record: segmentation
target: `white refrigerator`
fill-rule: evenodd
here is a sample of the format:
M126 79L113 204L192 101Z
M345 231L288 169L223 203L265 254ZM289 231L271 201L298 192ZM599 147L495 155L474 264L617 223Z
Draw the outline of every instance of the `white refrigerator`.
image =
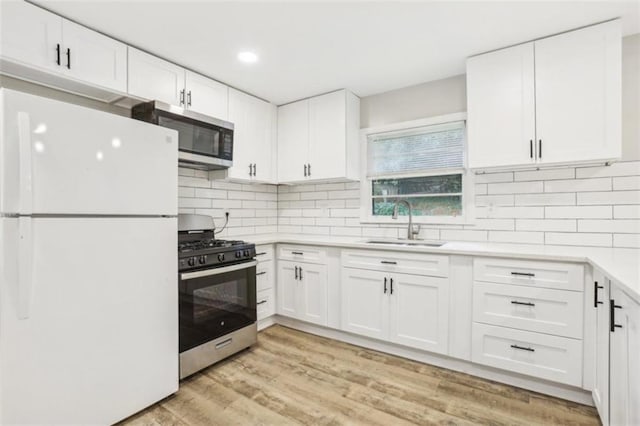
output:
M176 131L108 113L0 88L0 424L112 424L175 392L178 388L177 215L177 155L178 135Z

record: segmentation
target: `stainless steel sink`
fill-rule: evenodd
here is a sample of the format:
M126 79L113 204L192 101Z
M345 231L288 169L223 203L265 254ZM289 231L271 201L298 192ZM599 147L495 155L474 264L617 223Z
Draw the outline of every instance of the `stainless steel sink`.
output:
M416 240L366 240L365 243L370 244L392 245L415 246L435 247L439 247L445 244L445 242L432 242Z

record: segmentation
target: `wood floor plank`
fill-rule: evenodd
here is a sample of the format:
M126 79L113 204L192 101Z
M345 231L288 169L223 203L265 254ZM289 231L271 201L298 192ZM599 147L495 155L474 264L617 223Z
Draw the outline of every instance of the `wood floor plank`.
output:
M122 425L145 426L170 425L183 426L218 425L367 425L376 426L485 424L490 425L541 425L554 424L577 425L596 425L600 423L594 408L441 368L359 347L276 325L262 331L256 345L181 382L180 390L174 395L124 421Z

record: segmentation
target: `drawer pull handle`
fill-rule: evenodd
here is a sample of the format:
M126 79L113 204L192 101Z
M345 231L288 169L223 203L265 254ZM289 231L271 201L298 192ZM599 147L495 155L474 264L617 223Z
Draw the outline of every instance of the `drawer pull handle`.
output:
M260 256L265 255L268 253L266 252L260 252L255 254L257 255L255 256Z
M267 302L267 300L263 300L258 302L257 301L257 305L259 305L263 304Z
M226 346L227 346L232 343L233 339L234 338L230 338L226 340L215 345L215 346L216 349L220 349Z
M511 304L520 305L529 306L534 307L535 305L534 303L528 302L522 302L513 300L512 299Z
M531 352L535 352L535 349L529 347L525 347L517 345L510 345L511 348L527 351Z
M266 271L264 271L256 273L256 276L262 275L266 274Z
M594 281L594 307L597 308L598 306L598 304L603 304L603 302L599 301L598 300L598 291L599 289L603 289L604 287L598 285L598 281Z
M615 328L622 328L622 325L616 324L615 321L615 309L622 309L622 305L617 305L615 304L615 300L611 299L610 300L610 330L611 332L615 332Z
M395 261L386 261L384 260L380 262L383 264L396 265L397 265L397 262Z
M514 272L513 272L511 272L511 275L520 276L535 277L535 274L533 273Z
M304 255L304 253L302 252L292 251L291 253L294 255Z

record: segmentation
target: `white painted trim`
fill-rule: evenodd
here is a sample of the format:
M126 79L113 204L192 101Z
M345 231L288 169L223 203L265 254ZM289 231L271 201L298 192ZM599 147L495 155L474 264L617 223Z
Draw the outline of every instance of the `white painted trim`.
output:
M275 314L268 317L262 319L257 322L257 327L258 331L268 328L277 323L275 318Z
M344 332L307 323L278 315L274 319L276 323L288 327L305 332L397 356L432 365L472 375L478 377L560 398L594 407L591 393L582 389L505 371L472 363L462 360L413 349L402 346Z

